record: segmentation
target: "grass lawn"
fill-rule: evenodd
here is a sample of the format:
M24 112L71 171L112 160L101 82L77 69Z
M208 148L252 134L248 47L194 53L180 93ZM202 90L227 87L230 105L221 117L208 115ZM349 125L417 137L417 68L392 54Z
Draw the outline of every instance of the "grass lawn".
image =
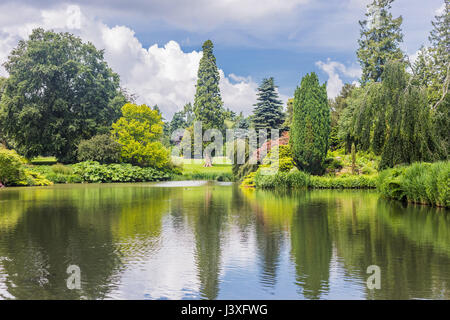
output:
M212 159L213 167L203 167L204 163L204 159L185 159L178 157L173 157L172 159L174 163L181 164L183 173L182 177L191 180L212 180L227 181L231 181L232 177L232 167L231 163L229 159L225 157L216 157Z
M57 163L57 159L54 157L36 157L32 159L31 162L34 165L50 165L55 164Z

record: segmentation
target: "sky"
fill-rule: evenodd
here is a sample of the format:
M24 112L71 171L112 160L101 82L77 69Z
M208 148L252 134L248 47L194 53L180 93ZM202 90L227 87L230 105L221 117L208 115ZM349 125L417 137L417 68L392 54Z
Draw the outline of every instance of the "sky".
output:
M79 36L85 41L90 41L99 49L105 49L105 58L112 69L120 75L122 87L137 95L137 102L152 106L157 104L167 120L187 102L193 102L202 43L208 39L212 40L220 77L220 88L225 107L248 115L253 111L258 86L264 78L274 77L281 98L285 103L293 94L303 75L313 71L317 73L321 82L327 82L328 98L335 98L344 83L357 82L362 73L355 54L360 31L358 21L364 19L367 5L373 0L163 0L86 0L65 2L42 0L0 0L0 65L5 62L10 52L20 39L26 39L34 28L41 27L59 32L67 31ZM404 34L403 51L413 58L421 45L427 45L432 20L443 8L444 0L395 0L392 6L393 16L403 16L402 30ZM7 76L5 69L0 66L0 76Z

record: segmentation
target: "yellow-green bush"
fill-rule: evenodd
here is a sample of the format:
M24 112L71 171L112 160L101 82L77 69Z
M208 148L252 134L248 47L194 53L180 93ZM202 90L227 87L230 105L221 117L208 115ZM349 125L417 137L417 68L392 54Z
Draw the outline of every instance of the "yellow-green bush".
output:
M13 150L9 150L3 147L0 147L0 183L6 186L26 185L26 175L24 169L24 159Z

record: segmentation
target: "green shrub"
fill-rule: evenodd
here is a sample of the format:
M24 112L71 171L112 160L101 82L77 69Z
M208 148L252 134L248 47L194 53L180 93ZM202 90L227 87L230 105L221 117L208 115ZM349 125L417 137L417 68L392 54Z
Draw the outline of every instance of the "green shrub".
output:
M83 140L79 143L78 147L77 156L79 161L97 161L101 163L118 163L120 159L121 149L121 144L113 140L109 134L100 134L102 135L97 135L88 140Z
M26 176L27 184L27 185L32 186L48 186L54 184L45 177L44 176L37 172L27 169L24 170Z
M9 150L0 146L0 183L6 186L23 185L27 185L26 175L24 169L24 159L20 156L13 150Z
M160 170L148 167L143 168L129 164L111 164L107 165L92 161L87 161L73 165L74 174L79 176L82 182L96 183L109 182L141 182L154 181L167 180L172 177L173 173L167 170Z

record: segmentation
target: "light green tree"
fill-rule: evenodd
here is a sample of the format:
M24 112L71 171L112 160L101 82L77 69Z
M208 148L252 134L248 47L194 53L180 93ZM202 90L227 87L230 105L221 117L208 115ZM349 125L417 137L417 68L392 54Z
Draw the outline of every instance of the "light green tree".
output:
M127 103L122 108L122 117L117 120L112 126L112 134L115 140L122 145L121 156L124 160L130 163L141 166L147 166L159 168L165 167L169 162L169 151L164 147L160 141L163 131L163 123L161 119L161 115L157 110L153 110L145 105L138 105Z

